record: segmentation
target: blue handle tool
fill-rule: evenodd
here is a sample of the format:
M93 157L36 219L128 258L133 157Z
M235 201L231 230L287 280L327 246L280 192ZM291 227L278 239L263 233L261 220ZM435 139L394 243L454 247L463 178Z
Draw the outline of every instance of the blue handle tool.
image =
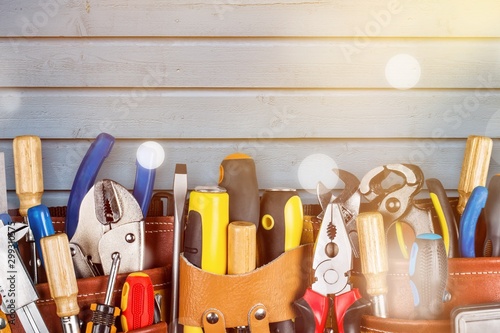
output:
M475 238L477 222L482 210L485 206L488 195L488 189L483 186L476 186L472 192L467 202L461 217L460 223L459 234L460 251L461 257L468 258L472 258L476 257L475 250Z
M141 166L139 162L136 162L136 175L133 192L133 195L141 208L144 217L146 218L149 207L153 192L156 170L154 169L149 169Z
M94 184L100 168L104 160L109 154L114 143L114 137L106 133L101 133L96 138L88 150L80 165L74 180L71 190L67 206L67 211L65 229L67 235L70 240L73 236L77 228L79 217L79 213L81 202L86 194Z
M46 205L41 204L41 205L34 206L28 209L27 213L30 223L30 227L32 231L35 242L39 256L43 266L44 260L43 262L42 252L40 244L40 240L44 237L50 236L55 234L55 232L50 214L48 209Z

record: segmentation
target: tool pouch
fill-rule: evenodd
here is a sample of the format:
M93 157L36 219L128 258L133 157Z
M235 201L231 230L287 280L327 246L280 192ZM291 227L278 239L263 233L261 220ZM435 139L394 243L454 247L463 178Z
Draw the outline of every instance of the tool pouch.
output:
M387 283L389 287L387 297L389 318L380 318L372 316L363 316L361 326L361 333L400 333L404 332L419 333L447 333L452 332L452 328L450 315L454 307L475 304L500 302L500 258L489 258L480 257L476 258L448 258L448 278L446 290L450 293L451 297L449 301L444 303L444 309L440 318L433 320L411 320L414 308L412 292L410 288L409 261L402 259L390 259ZM356 262L353 275L358 282L359 288L363 290L364 279L360 270L356 269ZM420 205L433 212L431 200L419 200ZM457 202L456 198L450 198L450 202L455 209ZM481 243L481 237L477 234L476 239Z
M269 323L279 322L296 318L297 314L292 302L302 297L306 289L310 284L312 260L312 244L307 244L286 252L268 264L248 273L235 275L219 275L206 272L192 265L182 256L180 263L180 289L179 322L184 325L198 327L203 327L205 333L225 333L227 328L231 328L244 326L249 327L252 333L269 333Z
M128 332L136 332L163 333L167 331L167 323L170 304L170 290L173 242L173 216L152 216L145 219L145 244L146 248L143 272L147 273L151 278L155 292L162 295L161 307L162 311L161 315L162 321L157 324ZM91 319L92 313L90 309L90 303L103 303L107 286L108 276L97 276L88 278L78 279L78 303L80 307L79 319L86 323ZM54 301L51 297L48 284L44 282L46 278L43 268L39 268L39 283L35 286L39 297L36 304L50 333L62 333L61 319L56 315L56 307ZM64 223L65 207L52 207L50 210L54 226L55 232L63 232L65 228ZM111 302L116 306L120 306L122 288L128 273L118 274ZM12 317L11 331L17 333L25 333L24 328L17 317ZM29 254L28 244L24 242L19 242L20 251L23 258L27 258ZM16 216L16 212L10 212L14 221L22 221L22 217ZM120 318L116 318L117 331L121 332Z

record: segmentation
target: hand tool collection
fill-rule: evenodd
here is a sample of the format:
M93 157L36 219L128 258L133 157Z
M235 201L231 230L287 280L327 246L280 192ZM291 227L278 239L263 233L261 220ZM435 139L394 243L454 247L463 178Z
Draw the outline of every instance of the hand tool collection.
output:
M43 182L41 140L35 136L16 137L13 141L16 187L20 203L19 214L24 217L24 223L13 222L7 210L7 195L5 185L5 155L1 153L0 202L2 226L0 230L0 288L2 299L2 333L10 331L18 319L25 332L48 332L47 326L36 305L38 295L35 287L39 282L39 269L44 270L51 297L54 301L63 332L68 333L80 332L84 326L80 318L80 306L77 299L78 291L77 278L110 275L106 297L103 304L91 304L90 308L94 313L86 328L86 332L116 332L115 320L121 314L121 328L125 331L150 325L161 320L154 292L149 276L142 272L144 259L144 212L147 212L154 185L154 171L138 164L133 194L115 181L107 179L97 180L99 169L110 152L115 138L103 132L93 142L82 161L75 178L69 198L64 232L56 234L48 208L42 204ZM114 292L115 279L118 272L129 274L123 288L122 300L120 306L111 305L111 297ZM24 236L30 247L30 255L27 261L22 258L18 244Z
M373 168L360 179L345 170L332 170L344 184L344 190L328 189L319 181L316 190L321 212L316 218L319 224L313 252L311 285L300 298L292 301L298 317L289 320L270 323L270 333L360 333L361 316L368 313L385 319L390 316L386 300L388 261L395 256L408 259L410 283L415 305L414 319L435 319L440 317L443 305L450 297L447 289L447 259L455 257L476 257L478 221L483 219L487 229L481 256L500 256L500 204L500 175L494 175L486 188L486 178L492 146L490 138L471 136L467 142L458 189L460 203L454 210L441 182L434 178L424 179L423 171L414 164L389 164ZM0 318L0 332L6 332L15 314L26 332L49 332L36 306L39 269L43 269L60 319L63 332L80 332L83 328L78 301L78 279L109 275L104 301L89 305L93 313L85 328L86 332L117 332L117 317L122 331L145 327L161 320L157 306L160 295L155 295L151 279L144 272L145 240L145 220L154 187L156 165L148 168L137 160L137 170L133 192L111 179L97 179L99 171L114 144L114 137L102 132L91 145L76 174L67 205L65 232L55 233L48 208L41 204L43 189L41 140L33 136L16 137L14 143L16 189L24 222L13 222L7 212L4 157L0 152L0 220L0 286L3 314ZM188 193L186 164L176 164L173 186L174 226L169 333L202 333L204 328L179 325L179 258L183 255L192 265L212 274L246 274L271 263L286 252L300 246L304 227L303 203L296 188L268 188L260 194L254 160L245 153L227 155L221 162L218 184L198 186ZM358 259L366 283L365 290L358 289L352 277L353 263ZM121 292L121 304L113 304L117 273L128 274ZM426 184L434 210L420 206L417 197ZM30 246L30 258L24 263L16 243L24 239ZM248 326L230 328L232 332L244 333L251 331ZM394 231L397 251L388 244ZM413 230L413 239L408 232L408 226ZM412 238L411 252L407 250Z

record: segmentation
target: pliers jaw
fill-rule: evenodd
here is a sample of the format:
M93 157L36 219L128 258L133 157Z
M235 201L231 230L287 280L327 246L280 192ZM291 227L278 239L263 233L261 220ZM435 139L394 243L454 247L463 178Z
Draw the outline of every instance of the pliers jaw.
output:
M342 169L335 169L333 170L345 186L343 191L335 198L334 190L328 190L320 181L317 186L317 194L322 210L318 217L320 220L324 217L328 204L333 203L338 204L341 215L343 221L351 244L351 248L355 257L359 259L359 241L356 229L356 218L359 213L360 208L361 196L358 190L359 188L360 182L356 176Z

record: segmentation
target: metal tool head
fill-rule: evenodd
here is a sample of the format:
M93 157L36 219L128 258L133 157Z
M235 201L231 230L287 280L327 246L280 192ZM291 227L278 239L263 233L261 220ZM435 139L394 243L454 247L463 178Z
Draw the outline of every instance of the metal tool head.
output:
M312 289L324 295L345 293L351 289L349 282L349 272L352 268L352 250L346 228L344 223L339 204L331 203L326 207L325 214L319 231L315 245L313 263L313 268L315 271L315 281L312 285Z
M356 218L359 213L360 208L361 196L358 190L360 182L356 176L349 172L341 169L334 169L333 171L337 174L339 178L345 185L344 190L336 197L334 194L334 190L328 190L323 183L319 182L317 188L317 193L318 199L322 208L322 212L318 215L318 219L322 219L329 203L334 203L339 205L340 210L351 244L354 255L357 259L359 256L359 241L356 230Z
M131 193L125 188L114 181L105 179L97 182L85 196L81 203L78 226L71 241L71 246L74 253L80 255L74 255L75 267L87 264L90 260L94 264L102 264L104 274L109 274L113 252L119 252L122 256L122 266L123 272L141 270L143 266L144 250L144 223L141 208Z
M418 223L407 218L411 215L414 219L416 217L409 213L415 208L414 203L414 196L419 193L423 186L424 180L423 172L418 166L409 164L390 164L379 167L373 169L366 174L361 181L359 189L361 195L367 200L371 210L379 211L383 215L385 223L390 225L396 221L407 222L415 228L412 224L418 225L424 222ZM400 182L390 181L390 175L399 177ZM385 188L382 182L389 180L389 186ZM425 221L427 225L431 221ZM424 229L426 232L431 230Z

